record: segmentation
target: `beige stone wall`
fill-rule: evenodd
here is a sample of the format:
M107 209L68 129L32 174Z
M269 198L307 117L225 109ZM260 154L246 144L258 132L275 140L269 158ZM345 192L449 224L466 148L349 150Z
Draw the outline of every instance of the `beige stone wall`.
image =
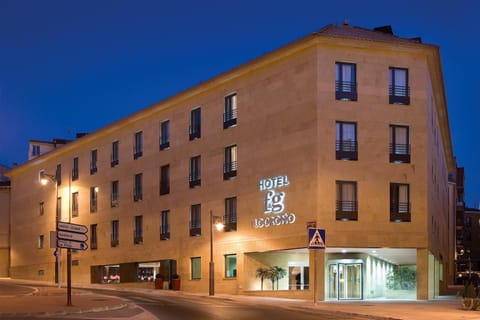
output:
M4 277L9 276L9 268L10 264L9 251L10 245L9 241L10 217L10 189L7 187L0 187L0 277Z

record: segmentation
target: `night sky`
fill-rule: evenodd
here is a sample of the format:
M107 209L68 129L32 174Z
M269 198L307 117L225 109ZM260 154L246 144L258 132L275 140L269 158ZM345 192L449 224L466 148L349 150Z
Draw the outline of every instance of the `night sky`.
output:
M325 0L245 0L239 1L127 0L0 0L0 163L9 166L27 161L29 140L73 139L77 132L92 132L159 101L315 31L328 24L341 24L347 18L351 25L368 28L391 24L396 35L408 38L420 36L423 42L440 46L453 144L458 165L466 168L466 202L469 207L480 207L480 188L479 153L480 135L477 122L480 118L480 104L475 97L480 91L480 0L414 0L393 1L345 0L341 1Z

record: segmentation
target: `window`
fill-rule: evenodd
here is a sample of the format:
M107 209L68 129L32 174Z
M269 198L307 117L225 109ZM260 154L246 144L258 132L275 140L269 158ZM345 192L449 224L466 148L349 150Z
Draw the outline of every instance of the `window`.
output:
M190 236L200 236L201 234L201 206L200 204L196 204L191 206L190 215Z
M224 121L223 125L224 129L232 127L236 125L237 123L237 97L236 93L235 93L225 97L224 104Z
M201 257L194 257L192 258L191 259L191 278L192 280L196 280L201 279Z
M77 217L79 214L79 194L78 192L74 192L73 194L72 192L72 215L73 217Z
M336 122L336 160L358 160L357 140L356 123L346 122Z
M112 141L112 145L111 162L111 167L114 167L119 164L119 141L114 141L113 143Z
M229 255L225 255L225 278L235 278L237 275L237 261L236 254L227 254Z
M34 156L39 156L40 154L40 145L32 145L32 149L31 156L36 157Z
M407 126L390 125L390 162L401 163L410 163L410 155L409 132L409 127Z
M162 211L161 212L161 216L160 235L160 240L169 240L170 238L170 230L169 219L170 211L168 210L164 210Z
M62 168L61 164L57 164L56 170L55 177L57 184L57 186L60 186L62 182L62 177L61 168Z
M90 249L93 250L97 249L97 224L91 224L90 227Z
M72 180L77 180L79 177L79 161L78 157L75 157L73 160L72 176Z
M237 198L235 197L225 198L225 210L224 223L225 225L224 230L228 232L229 231L236 231L237 229Z
M164 165L166 166L162 166L160 170L160 195L170 194L170 170L169 165Z
M195 156L190 159L190 167L189 182L190 188L194 188L197 187L201 185L201 160L200 156Z
M141 174L136 174L134 177L134 186L133 193L134 201L141 201L143 197L142 190L142 174L140 173Z
M44 235L39 235L38 238L38 249L43 249L44 247L45 238Z
M45 205L45 204L43 201L39 203L39 215L42 216L44 215Z
M93 213L97 212L98 196L98 187L91 187L90 190L90 212Z
M143 216L141 215L137 215L139 216L135 216L134 221L134 244L142 244L143 242Z
M169 120L168 120L161 122L160 143L160 150L162 150L166 149L170 147L170 129Z
M90 174L92 175L96 173L97 171L97 150L95 149L96 150L91 150L90 170Z
M401 221L410 221L411 219L410 205L409 188L409 184L391 183L390 186L390 221L400 222Z
M225 148L224 161L224 180L228 180L233 178L236 177L237 173L237 147L236 145L232 145Z
M192 140L197 139L201 137L201 110L200 108L196 108L191 111L190 126L189 135L189 139Z
M112 220L111 223L111 247L117 247L119 244L119 220Z
M111 182L111 207L118 207L119 203L118 199L119 197L119 181L117 180Z
M138 159L138 158L142 157L143 153L143 135L142 131L138 131L140 132L136 132L134 136L134 159Z
M408 69L403 68L399 68L389 67L389 103L393 104L410 105L410 95L408 81Z
M57 221L62 219L62 214L61 216L62 208L62 199L61 197L57 197L56 210L57 208L56 213L56 219Z
M351 63L346 63L336 62L336 100L353 101L357 101L357 94L356 71L356 65Z
M346 181L336 181L336 220L340 220L344 221L349 220L358 220L358 215L357 192L357 186L356 182Z

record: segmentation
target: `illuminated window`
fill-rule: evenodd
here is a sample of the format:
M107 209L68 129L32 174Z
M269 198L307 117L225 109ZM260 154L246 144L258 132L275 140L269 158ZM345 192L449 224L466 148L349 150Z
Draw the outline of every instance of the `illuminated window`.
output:
M201 279L201 257L194 257L192 258L191 259L191 279L193 280L197 279Z
M98 204L98 187L91 187L90 190L90 212L93 213L97 212Z
M73 194L72 192L72 215L73 217L77 217L79 214L79 194L78 192L74 192Z
M39 213L42 217L43 214L44 216L45 204L44 202L40 202L39 205Z
M38 238L38 249L43 249L44 247L44 235L39 235Z
M224 180L228 180L233 178L236 177L237 173L237 147L236 145L232 145L225 148L224 157Z
M225 278L235 278L237 275L237 259L236 254L227 254L229 255L225 255Z

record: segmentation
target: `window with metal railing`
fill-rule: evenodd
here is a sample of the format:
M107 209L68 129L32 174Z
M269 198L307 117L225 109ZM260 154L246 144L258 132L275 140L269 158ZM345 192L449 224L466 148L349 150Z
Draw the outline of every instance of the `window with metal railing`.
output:
M335 91L337 100L350 101L356 101L358 97L357 93L356 70L356 65L352 63L336 62L336 72Z
M391 104L410 105L410 89L408 83L408 69L403 68L389 67L389 103Z

